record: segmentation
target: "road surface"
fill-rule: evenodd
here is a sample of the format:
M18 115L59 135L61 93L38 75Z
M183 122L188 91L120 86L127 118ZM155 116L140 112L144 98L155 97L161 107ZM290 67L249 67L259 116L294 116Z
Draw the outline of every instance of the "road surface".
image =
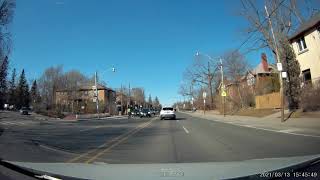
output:
M87 163L101 162L110 163L169 163L192 162L211 162L234 161L262 158L283 157L318 154L320 153L320 138L294 135L261 130L197 118L181 113L177 113L177 120L161 120L157 117L127 119L126 117L110 118L97 120L67 121L62 121L56 120L52 121L26 120L20 120L18 116L9 123L3 123L4 121L0 119L0 150L1 158L13 161L44 162L64 162Z

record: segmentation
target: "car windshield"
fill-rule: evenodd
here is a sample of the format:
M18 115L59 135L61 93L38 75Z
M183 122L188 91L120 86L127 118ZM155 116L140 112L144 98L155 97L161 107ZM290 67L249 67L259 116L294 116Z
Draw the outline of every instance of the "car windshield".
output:
M192 173L193 163L230 163L241 162L247 173L251 172L247 160L287 158L320 154L320 75L320 0L226 0L222 1L206 0L67 0L0 0L0 179L2 179L1 160L20 162L70 164L109 165L140 164L135 168L157 164L171 164L161 168L174 168L166 177L176 178L175 165L185 165L178 170L187 170ZM181 179L193 176L185 172ZM228 174L223 167L220 172ZM257 164L259 171L263 169Z

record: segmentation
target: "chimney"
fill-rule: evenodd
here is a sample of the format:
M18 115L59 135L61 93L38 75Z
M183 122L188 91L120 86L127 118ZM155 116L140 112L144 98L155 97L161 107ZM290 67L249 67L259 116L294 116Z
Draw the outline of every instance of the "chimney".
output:
M261 62L263 69L265 72L269 72L268 61L267 62L267 57L265 53L262 53L261 56Z

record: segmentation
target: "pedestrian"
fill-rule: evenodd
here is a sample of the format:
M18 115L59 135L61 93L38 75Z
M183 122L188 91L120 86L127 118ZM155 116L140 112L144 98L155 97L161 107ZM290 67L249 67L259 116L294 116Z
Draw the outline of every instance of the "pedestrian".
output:
M127 110L128 114L128 119L131 118L131 108L129 106Z

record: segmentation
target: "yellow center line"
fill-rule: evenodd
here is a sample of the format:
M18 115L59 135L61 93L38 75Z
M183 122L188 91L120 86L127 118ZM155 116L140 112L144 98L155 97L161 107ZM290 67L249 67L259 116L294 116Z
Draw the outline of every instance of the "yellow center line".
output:
M84 162L86 163L90 163L92 162L100 156L106 153L116 146L120 144L136 133L143 129L151 124L153 120L152 120L148 122L141 127L142 128L137 129L133 132L132 132L118 141L114 144L102 151L101 151L94 156L89 159L86 161Z
M99 148L93 149L91 150L78 156L71 159L67 161L67 163L71 163L76 161L83 157L84 157L95 151L98 151L99 149L112 143L131 133L137 129L143 126L149 122L144 122L146 123L141 124L133 129L112 139L111 140L106 142L98 147Z

